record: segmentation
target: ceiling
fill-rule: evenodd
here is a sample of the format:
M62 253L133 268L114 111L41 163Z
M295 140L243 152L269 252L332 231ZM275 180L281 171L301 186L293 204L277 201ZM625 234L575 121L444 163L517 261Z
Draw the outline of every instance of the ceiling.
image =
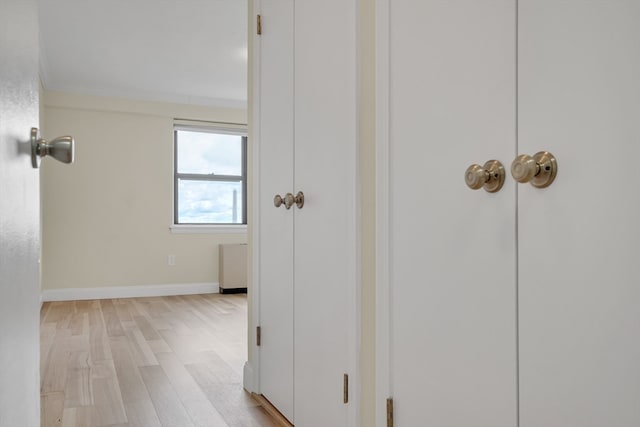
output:
M40 0L41 77L45 89L49 90L135 99L227 107L246 107L247 92L247 0Z

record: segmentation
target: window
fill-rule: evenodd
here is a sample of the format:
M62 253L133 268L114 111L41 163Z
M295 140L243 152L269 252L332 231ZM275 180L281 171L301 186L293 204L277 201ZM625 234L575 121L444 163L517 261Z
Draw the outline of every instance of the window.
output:
M246 151L247 143L246 130L242 128L230 128L181 126L175 125L174 133L174 223L190 225L246 224Z

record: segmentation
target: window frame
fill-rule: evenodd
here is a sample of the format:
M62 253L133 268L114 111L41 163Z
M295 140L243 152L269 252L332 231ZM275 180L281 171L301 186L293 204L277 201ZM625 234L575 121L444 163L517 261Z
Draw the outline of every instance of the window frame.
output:
M180 123L176 121L173 126L173 220L170 228L173 233L184 233L213 232L229 228L226 232L246 232L247 220L247 203L248 199L247 192L247 125L214 123L198 124L190 124ZM187 181L230 182L240 182L242 190L242 201L241 222L233 223L199 223L179 222L179 183L181 179ZM241 175L225 175L182 173L178 172L178 131L233 135L241 137Z

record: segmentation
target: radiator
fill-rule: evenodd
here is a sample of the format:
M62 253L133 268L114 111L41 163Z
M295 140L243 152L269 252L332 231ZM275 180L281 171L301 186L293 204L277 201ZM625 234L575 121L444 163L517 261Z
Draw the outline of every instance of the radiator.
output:
M246 292L247 288L247 244L219 244L219 277L220 293L235 293Z

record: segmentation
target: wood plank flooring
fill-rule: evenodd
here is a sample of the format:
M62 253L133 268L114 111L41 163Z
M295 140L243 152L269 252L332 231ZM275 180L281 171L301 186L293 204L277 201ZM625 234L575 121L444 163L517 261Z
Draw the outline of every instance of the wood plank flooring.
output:
M43 427L125 427L274 427L280 425L242 387L242 371L247 352L247 310L246 295L201 295L60 302L45 302L41 311L41 406Z

